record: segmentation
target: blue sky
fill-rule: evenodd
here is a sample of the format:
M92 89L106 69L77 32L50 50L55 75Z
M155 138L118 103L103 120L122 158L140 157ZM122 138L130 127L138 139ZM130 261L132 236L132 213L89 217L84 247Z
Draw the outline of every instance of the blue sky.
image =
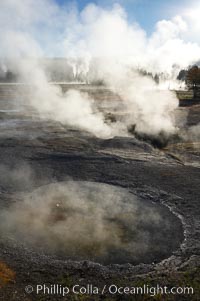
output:
M162 19L168 19L179 13L188 3L194 1L182 0L117 0L90 0L92 1L84 0L72 0L74 1L66 0L54 0L60 5L71 2L76 2L80 10L84 8L88 3L95 3L103 7L110 7L114 3L118 3L122 5L126 10L130 21L137 21L146 32L150 34L153 30L156 22Z

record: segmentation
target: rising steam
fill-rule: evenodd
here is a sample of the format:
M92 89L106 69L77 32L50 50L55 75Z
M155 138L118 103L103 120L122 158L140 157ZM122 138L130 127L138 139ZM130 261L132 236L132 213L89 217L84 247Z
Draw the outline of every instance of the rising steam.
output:
M84 182L68 182L47 185L37 189L34 193L26 194L15 202L9 209L2 210L0 214L0 227L3 233L34 248L35 247L48 250L53 253L62 254L66 257L77 259L92 259L104 261L118 261L123 260L131 262L141 254L145 254L147 252L152 240L151 235L147 230L150 224L151 231L159 227L162 220L159 212L154 209L147 206L142 206L135 196L122 189L103 184ZM166 225L162 223L164 229Z
M185 15L175 17L170 20L163 20L158 22L154 33L149 37L137 23L130 24L125 11L120 5L115 5L110 9L104 9L94 4L89 4L80 12L72 5L61 8L53 0L33 1L2 0L0 6L0 37L1 45L0 54L12 67L19 74L21 81L32 84L33 88L30 97L32 106L36 108L42 117L48 118L86 130L99 137L107 138L116 135L127 135L127 129L130 125L134 125L137 132L157 135L161 132L170 135L176 131L173 113L178 105L178 101L173 93L169 91L163 91L163 86L156 85L154 81L141 75L137 70L144 70L153 74L159 73L164 74L164 78L174 80L179 69L200 60L200 48L198 43L188 41L188 33L191 29L191 18ZM81 73L85 81L89 82L101 80L111 89L121 97L125 108L128 113L126 118L119 120L114 124L106 123L103 114L99 112L94 102L88 95L74 91L69 91L64 95L60 89L50 85L44 69L39 59L45 56L60 56L68 58L71 68L71 72L74 77ZM7 70L3 59L1 73Z

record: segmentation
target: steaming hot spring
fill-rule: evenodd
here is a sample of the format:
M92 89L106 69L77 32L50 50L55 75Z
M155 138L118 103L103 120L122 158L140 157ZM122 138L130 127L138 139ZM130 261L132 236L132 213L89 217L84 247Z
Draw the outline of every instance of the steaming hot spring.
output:
M46 185L39 188L31 193L23 195L22 199L15 202L10 208L5 210L1 213L0 220L1 227L4 231L8 235L29 248L65 259L78 260L89 260L104 264L123 264L127 263L136 264L141 262L148 263L166 258L179 246L182 238L182 227L178 218L169 211L166 207L138 197L126 189L117 187L110 185L91 182L77 182L70 181Z

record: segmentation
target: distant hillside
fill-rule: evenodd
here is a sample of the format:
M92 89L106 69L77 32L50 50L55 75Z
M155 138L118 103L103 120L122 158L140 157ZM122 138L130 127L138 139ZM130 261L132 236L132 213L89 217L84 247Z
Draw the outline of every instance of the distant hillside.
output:
M85 75L81 67L81 62L74 62L73 60L62 58L41 58L40 60L39 58L39 63L47 76L48 81L53 82L64 82L85 81ZM5 82L20 82L20 79L14 66L18 64L20 64L20 62L14 62L14 64L8 60L0 60L0 82L4 83Z

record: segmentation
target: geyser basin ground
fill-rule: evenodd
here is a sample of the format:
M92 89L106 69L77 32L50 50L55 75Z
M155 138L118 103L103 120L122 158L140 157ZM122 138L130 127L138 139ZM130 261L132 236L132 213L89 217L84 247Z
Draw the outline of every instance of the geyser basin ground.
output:
M172 251L179 247L182 237L182 226L180 220L175 216L165 207L140 198L126 189L110 185L91 182L77 181L79 182L68 181L43 186L28 194L24 194L21 200L2 212L0 218L0 226L8 235L30 247L48 254L52 254L62 258L74 260L86 260L93 261L104 264L123 264L127 263L136 264L141 262L148 263L160 260L170 255Z
M31 284L35 286L39 283L57 283L66 285L80 283L86 286L91 283L99 287L115 284L119 286L135 286L139 284L160 285L179 286L183 284L194 287L195 294L191 296L177 296L180 300L199 300L200 246L200 225L199 221L200 211L199 203L200 195L199 183L200 175L200 169L194 166L199 160L199 149L195 143L194 148L179 144L168 145L169 151L164 152L153 149L150 145L131 137L119 137L107 140L101 140L67 126L63 127L58 123L32 118L33 114L28 111L25 115L22 108L21 112L1 112L0 155L1 160L0 169L0 211L13 207L12 202L19 203L18 193L27 191L31 192L38 187L54 182L66 181L68 179L109 183L117 187L122 186L131 189L142 203L147 206L152 202L156 203L153 208L159 208L159 212L164 210L162 216L164 221L170 221L169 216L172 218L170 235L170 239L165 236L161 236L165 244L160 252L162 244L160 239L157 245L157 258L155 253L149 251L143 261L148 264L128 265L101 265L91 262L66 260L66 253L45 246L43 241L34 245L33 241L21 234L21 238L15 234L16 230L12 233L5 232L5 223L1 226L0 245L0 267L4 264L16 274L14 281L0 289L0 300L28 300L38 300L38 296L27 296L24 291L25 285ZM199 124L200 106L193 106L179 110L181 121L186 110L189 111L187 125ZM10 97L4 93L4 87L0 97L0 106L2 110L11 109L8 105L8 99L19 99L18 93L10 91ZM179 231L180 221L169 212L165 207L157 204L165 204L178 215L182 217L185 236L184 242L180 246L183 236L183 231ZM92 301L103 300L101 295L92 297ZM100 96L97 89L92 87L95 97ZM111 300L121 300L121 296L113 296ZM32 234L30 225L27 229L27 236ZM181 247L172 249L172 242ZM162 222L160 228L156 229L160 234L163 228ZM74 300L74 296L67 296L66 300ZM55 301L55 296L48 296L49 300ZM174 301L177 297L170 295L169 299ZM113 104L112 96L108 103ZM104 298L110 300L110 294ZM24 97L25 105L28 97ZM156 260L156 264L150 264ZM175 158L180 158L182 162Z

